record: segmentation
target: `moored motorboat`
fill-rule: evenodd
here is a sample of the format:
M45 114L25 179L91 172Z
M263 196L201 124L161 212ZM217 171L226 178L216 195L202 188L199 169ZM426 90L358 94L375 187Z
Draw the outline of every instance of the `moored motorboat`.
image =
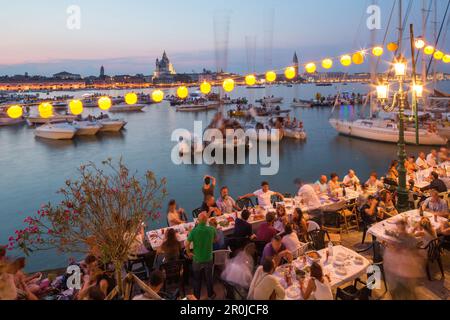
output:
M301 100L297 100L295 98L291 105L291 107L295 108L300 107L306 107L308 108L312 106L312 102L311 101Z
M180 112L196 112L203 111L214 110L220 107L220 104L215 102L210 102L212 103L207 103L193 104L177 106L176 110Z
M397 143L399 138L399 130L395 121L389 120L382 120L378 119L370 120L361 119L354 121L348 121L336 119L330 119L330 123L333 128L337 130L340 134L355 137L382 142ZM419 129L420 145L446 145L447 139L434 132L422 129ZM405 130L405 140L407 144L416 144L416 134L415 130Z
M55 123L72 122L78 117L74 115L62 115L56 114L48 118L43 118L39 116L29 116L26 120L29 125L36 125L50 123Z
M35 129L35 136L41 138L53 140L69 140L73 138L78 130L72 125L67 123L59 123L57 124L47 124L39 127Z
M144 109L146 105L142 104L136 104L132 105L124 104L120 104L116 105L113 105L110 109L109 111L112 113L116 113L133 112L139 112L143 110L143 107Z
M124 128L127 123L127 122L122 120L106 119L102 119L97 122L103 127L101 127L100 132L118 132Z
M260 100L256 101L257 102L264 104L275 104L282 103L283 99L282 97L271 97L267 98L264 98Z
M74 123L73 121L73 125L77 130L76 135L79 136L91 136L95 135L102 129L102 125L101 124L97 122L85 121L75 121Z
M286 128L282 130L285 132L284 133L284 137L299 140L306 140L307 136L305 131L302 129L298 128L294 129Z
M25 119L21 117L22 118L14 119L7 117L0 117L0 127L3 126L10 126L17 125L25 123Z

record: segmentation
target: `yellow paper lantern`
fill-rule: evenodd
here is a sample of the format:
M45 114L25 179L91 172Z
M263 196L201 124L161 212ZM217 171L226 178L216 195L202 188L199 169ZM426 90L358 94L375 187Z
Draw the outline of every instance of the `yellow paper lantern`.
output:
M185 86L180 86L177 90L177 96L182 99L186 99L188 97L189 93L188 88Z
M45 118L49 118L53 116L53 108L52 104L48 103L41 103L38 108L39 113L40 117Z
M205 95L210 93L211 91L211 84L205 81L200 85L200 90L204 95L205 93Z
M269 82L274 82L276 80L277 76L275 72L273 71L268 71L266 74L266 81Z
M352 58L352 62L357 65L360 65L364 63L364 56L362 52L358 52L354 54L353 54Z
M156 90L152 92L152 100L157 103L162 102L164 98L164 94L162 90Z
M378 57L383 55L384 51L383 47L377 46L378 47L374 47L372 50L373 55Z
M98 105L101 110L106 111L110 109L112 105L112 102L110 98L105 96L98 99Z
M12 105L14 106L10 106L7 110L7 114L10 118L15 119L22 117L23 113L23 110L21 106L17 105Z
M82 114L83 110L83 103L79 100L71 100L69 104L69 108L70 112L74 115L78 115Z
M294 78L295 78L296 74L296 69L293 67L289 67L285 69L285 77L290 80Z
M434 47L429 45L430 46L426 46L424 49L424 53L427 55L432 55L435 51Z
M387 49L392 52L394 52L398 50L398 44L393 42L392 42L387 45Z
M136 93L132 92L133 93L127 93L125 96L125 100L126 104L131 105L133 105L137 103L138 101L138 97Z
M340 61L342 65L347 67L351 65L352 63L352 57L349 55L343 55L340 60Z
M316 63L308 63L305 67L306 72L309 73L313 73L315 72L317 68L315 64Z
M235 84L234 80L229 78L230 79L225 79L223 83L223 88L226 92L230 92L234 90L235 86Z
M450 63L450 56L448 53L446 56L445 54L442 60L443 62L447 64Z
M247 86L252 86L256 84L256 77L253 75L247 75L245 78L245 82Z
M333 65L333 60L328 58L322 61L322 67L325 69L331 69Z
M441 51L436 51L434 54L434 59L438 60L442 60L444 56L444 53Z

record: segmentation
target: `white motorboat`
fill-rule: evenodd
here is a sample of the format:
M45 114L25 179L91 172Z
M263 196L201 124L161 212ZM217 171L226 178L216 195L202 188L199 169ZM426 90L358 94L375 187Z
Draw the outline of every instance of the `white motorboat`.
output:
M77 130L76 135L79 136L93 136L97 134L102 128L102 126L100 123L88 121L76 121L72 123L74 124L73 125Z
M48 118L43 118L39 116L29 116L27 119L28 124L32 126L33 125L45 124L50 123L57 123L72 122L78 117L74 115L62 115L56 114Z
M216 102L212 102L210 103L193 104L185 105L181 105L176 107L176 110L180 112L198 112L203 111L214 110L220 107L220 104Z
M116 113L135 112L141 112L146 106L142 104L135 104L131 105L125 104L119 104L117 105L113 105L110 109L109 111L112 113Z
M377 141L393 143L397 143L399 138L399 130L397 126L397 123L391 120L379 120L381 119L369 120L361 119L354 121L348 121L336 119L330 119L331 126L343 135ZM421 129L419 131L420 141L420 145L446 145L448 140L436 133ZM407 144L416 144L416 134L414 130L405 130L405 140Z
M306 140L307 136L305 131L304 130L299 128L293 129L285 129L287 128L283 129L284 133L284 137L299 140Z
M41 138L55 140L69 140L73 138L78 130L72 125L67 123L59 123L57 124L47 124L39 127L35 129L35 136Z
M118 132L124 128L127 123L127 122L122 120L107 119L103 119L98 121L98 123L102 126L100 130L100 132Z
M312 103L311 101L299 100L297 101L293 101L291 105L291 107L295 108L300 107L304 107L308 108L312 107Z
M22 117L17 119L13 119L8 117L0 117L0 127L3 126L12 126L14 125L23 124L25 121Z
M261 100L259 101L263 104L275 104L282 103L283 99L282 97L271 97L269 98L264 98Z

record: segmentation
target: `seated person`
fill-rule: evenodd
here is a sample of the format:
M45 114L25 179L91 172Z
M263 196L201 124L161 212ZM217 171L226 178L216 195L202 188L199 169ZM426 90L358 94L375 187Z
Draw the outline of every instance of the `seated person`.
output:
M443 193L448 191L446 184L440 179L438 173L433 171L431 174L432 181L431 181L430 185L425 188L421 189L424 191L433 189L437 191L439 193Z
M330 279L328 275L324 275L322 268L318 263L314 262L311 266L311 277L306 284L306 289L305 284L303 279L300 280L300 289L304 300L307 300L314 296L315 300L333 300L333 295L330 284Z
M274 236L278 234L278 231L273 227L275 220L275 216L273 213L269 212L266 216L266 222L262 223L258 230L256 235L257 237L257 241L268 242L270 242Z
M282 200L284 200L284 196L280 193L279 192L271 191L268 182L264 181L261 185L261 189L260 189L256 191L251 194L249 194L239 197L238 201L239 200L245 198L256 197L258 201L258 205L264 208L267 207L272 207L271 198L273 195L277 196Z
M426 156L424 152L420 152L419 155L419 156L416 161L416 165L419 170L425 170L429 168L426 158Z
M350 187L361 184L360 183L360 181L356 174L354 170L349 170L348 174L344 177L343 182L343 183L346 187Z
M262 266L258 267L256 272L251 283L248 295L248 300L258 300L262 301L275 300L285 300L285 290L281 284L278 278L273 275L275 271L275 264L272 258L268 258L263 261Z
M288 218L285 207L281 205L279 205L276 210L276 215L277 213L276 219L274 223L274 228L279 232L283 232L284 230L285 225L288 223Z
M229 191L227 187L223 187L221 190L221 197L217 200L217 204L218 208L222 211L223 214L229 214L234 212L235 211L240 211L241 209L237 206L235 201L234 200L230 195L229 197Z
M308 229L307 221L306 220L301 209L299 208L295 208L295 209L292 216L292 225L294 230L297 234L300 239L305 240L307 235Z
M208 217L208 218L216 216L221 216L222 214L221 210L217 207L214 197L215 196L210 195L206 195L205 197L205 201L203 203L201 207L201 212L206 212Z
M315 210L321 207L321 203L319 197L312 186L307 184L304 184L300 179L296 179L295 182L296 185L299 189L297 195L301 200L301 202L307 206L309 210Z
M336 191L341 189L341 185L339 181L339 177L336 173L332 173L330 176L330 180L328 184L329 190L331 193L336 192Z
M256 235L254 235L252 226L248 221L248 220L250 216L250 212L247 210L243 210L240 216L242 217L236 219L235 221L235 225L233 233L233 237L237 238L241 238L256 239Z
M266 258L273 258L276 267L280 265L282 260L284 259L290 262L292 261L292 254L286 248L283 244L282 242L282 238L277 235L273 237L272 241L267 244L264 248L261 259L261 263L262 265Z
M430 212L437 216L447 218L449 214L449 210L448 207L447 202L439 197L439 193L435 190L433 189L431 192L431 196L423 202L422 206L422 210Z
M288 251L292 253L294 252L301 247L302 243L300 242L297 234L294 230L293 226L290 222L285 226L284 235L282 239L282 243Z
M399 174L397 169L398 165L398 161L397 160L393 160L391 163L391 164L387 173L386 178L394 182L398 185L398 180Z
M378 200L373 196L369 196L368 198L368 202L364 205L361 208L361 217L363 221L366 225L372 225L372 224L377 222L378 216L378 210L377 206L378 204Z
M372 172L369 178L365 184L366 184L370 192L376 192L384 188L384 187L383 183L379 180L378 181L378 176L376 172Z
M357 199L357 208L360 208L367 203L368 199L369 196L371 195L368 189L368 186L364 184L364 185L361 186L361 191Z
M405 168L407 172L407 175L411 177L414 176L415 172L419 171L415 163L415 157L413 156L409 156L407 160L405 162Z
M183 224L187 222L183 217L185 212L182 208L177 209L177 205L175 200L170 200L169 203L168 208L168 212L167 217L169 226L172 227L178 225Z
M391 192L387 191L388 190L383 190L380 195L380 201L378 205L379 210L379 214L383 216L383 218L388 218L398 214L398 212L393 202Z
M315 183L315 187L317 191L317 193L321 193L324 194L328 193L328 180L327 176L323 175L322 175L319 180Z
M429 243L430 242L437 238L437 233L433 226L432 225L430 219L427 217L422 217L418 225L414 230L414 236L419 239L420 239L421 243L421 247L426 247Z
M223 230L219 227L216 219L215 218L211 218L209 221L209 225L214 228L216 229L216 236L215 241L213 245L213 250L221 250L225 249L225 238Z
M436 150L434 149L427 155L426 159L428 166L433 168L437 166L437 158L438 154Z
M155 269L159 269L160 266L165 263L177 260L180 258L182 251L182 246L178 239L177 235L177 231L171 228L165 232L165 239L161 246L157 251L157 255L155 259L154 266Z

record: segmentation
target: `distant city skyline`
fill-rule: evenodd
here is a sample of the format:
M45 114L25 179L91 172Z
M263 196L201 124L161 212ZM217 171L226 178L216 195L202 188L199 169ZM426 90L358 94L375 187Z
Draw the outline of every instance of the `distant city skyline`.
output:
M103 64L107 75L143 73L148 76L154 72L156 58L160 58L165 49L178 73L200 72L203 68L216 70L215 42L220 40L215 34L214 23L220 21L219 16L229 16L229 53L226 71L244 73L250 69L247 57L246 37L255 42L255 61L250 61L259 72L272 68L280 68L291 64L294 51L298 53L300 64L331 56L335 56L368 47L370 43L369 31L364 24L368 16L366 10L373 0L356 1L352 0L331 1L327 0L278 1L272 0L229 0L225 2L198 0L187 1L175 0L131 0L127 1L113 0L62 0L57 2L49 0L22 0L22 1L2 3L0 36L1 40L0 75L24 74L48 76L61 71L78 73L83 76L98 75ZM81 30L69 30L66 26L67 15L66 10L69 5L78 5L81 9ZM383 12L381 18L382 30L378 31L377 42L382 43L393 2L385 0L377 0ZM407 25L414 23L417 35L421 34L421 11L422 1L413 1ZM397 37L397 15L394 15L387 41L395 41ZM438 0L438 22L442 21L446 1ZM369 71L368 63L344 70L351 72ZM450 67L439 63L439 71L449 72ZM226 23L219 24L218 32L226 33ZM449 52L449 41L438 47ZM432 39L431 24L428 28L427 38ZM404 1L404 10L406 13L409 1ZM344 71L337 64L333 71ZM444 33L449 28L446 23Z

